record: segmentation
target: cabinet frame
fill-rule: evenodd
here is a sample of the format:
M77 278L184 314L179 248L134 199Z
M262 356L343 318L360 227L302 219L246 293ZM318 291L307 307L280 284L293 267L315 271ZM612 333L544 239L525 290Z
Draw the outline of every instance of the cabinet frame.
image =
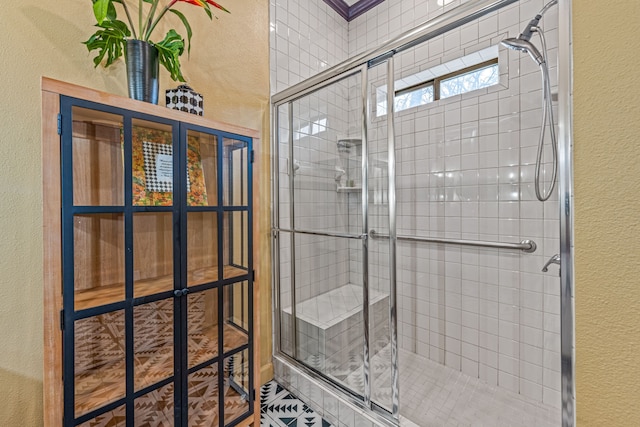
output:
M62 378L64 370L62 322L72 322L77 319L73 310L63 310L63 262L73 262L72 257L63 258L61 248L65 245L63 230L73 226L73 216L62 217L63 195L61 187L61 174L71 172L61 164L63 147L59 128L67 131L72 118L59 117L65 99L73 99L73 105L83 106L100 105L100 110L120 114L127 109L131 117L174 124L173 146L179 148L176 141L186 137L187 129L218 135L218 145L222 150L222 137L245 137L255 145L259 139L258 131L209 120L181 112L49 79L43 77L42 84L43 115L42 154L43 187L44 281L44 337L45 341L44 380L44 426L61 426L64 403L64 388ZM249 316L253 329L246 345L225 353L220 348L217 357L219 367L228 355L248 349L253 372L249 381L249 392L254 396L252 409L248 418L230 425L249 425L259 420L259 390L255 377L260 374L258 344L259 329L258 314L258 289L255 282L249 286ZM173 205L166 211L174 213L174 240L186 235L186 215L189 209L185 203L180 203L181 190L173 194ZM194 291L210 288L217 288L220 297L226 284L250 282L254 279L252 257L249 256L247 276L239 276L226 280L220 275L217 284L193 287ZM247 210L249 230L255 223L251 207L253 201L249 199L247 209L227 208L219 203L205 210L218 212L218 229L222 228L221 220L225 213L241 210ZM186 251L176 251L173 258L180 257L179 263L174 262L174 287L183 282L186 287ZM174 153L174 163L180 166L174 170L174 182L179 182L181 176L186 176L186 161L180 148L179 154ZM186 321L175 319L183 330L174 329L175 341L185 342ZM130 205L131 184L129 171L124 178L125 206ZM125 287L127 293L124 305L133 299L132 283ZM187 306L186 298L174 298L174 306ZM127 330L127 353L132 349L132 332ZM254 225L254 233L249 232L247 246L255 251L252 238L256 231ZM186 309L180 308L173 313L176 319L180 312L186 318ZM187 373L174 372L174 377L180 374L185 386ZM132 384L127 384L127 397L132 398L130 392ZM130 247L132 236L126 236L126 246ZM247 178L248 186L253 185L250 171ZM96 311L90 308L83 312L88 316ZM133 215L127 209L121 206L124 215ZM176 225L176 215L185 219ZM152 299L161 300L164 294L158 294ZM180 393L180 386L176 380L176 394ZM220 372L219 379L219 388L224 378ZM130 170L130 158L128 164L123 166L125 170ZM183 367L187 362L175 361ZM127 315L132 316L133 305ZM221 242L223 237L220 233L217 238ZM252 148L249 141L249 157ZM178 282L177 274L183 275ZM130 318L126 324L133 325ZM219 298L219 309L223 301ZM222 338L218 345L222 348ZM223 174L219 167L218 175ZM133 280L127 277L127 283ZM73 335L65 339L74 339Z

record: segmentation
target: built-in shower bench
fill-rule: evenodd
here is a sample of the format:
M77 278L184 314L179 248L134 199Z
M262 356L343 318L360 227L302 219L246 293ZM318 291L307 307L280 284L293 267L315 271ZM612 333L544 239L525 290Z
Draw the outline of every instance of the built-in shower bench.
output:
M296 305L298 357L313 367L334 374L346 371L350 361L362 360L363 339L363 291L361 285L348 284L300 302ZM369 294L371 342L371 353L373 354L385 345L388 338L389 296L379 291L370 290ZM283 331L289 331L292 311L290 306L283 309ZM283 349L291 348L290 337L283 333Z

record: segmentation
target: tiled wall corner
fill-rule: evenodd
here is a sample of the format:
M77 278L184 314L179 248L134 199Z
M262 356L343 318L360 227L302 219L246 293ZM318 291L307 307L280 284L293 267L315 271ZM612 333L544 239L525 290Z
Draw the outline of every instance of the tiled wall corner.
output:
M271 0L270 6L270 23L271 37L270 41L271 63L271 93L276 93L343 61L348 58L348 27L342 18L323 1L305 0Z

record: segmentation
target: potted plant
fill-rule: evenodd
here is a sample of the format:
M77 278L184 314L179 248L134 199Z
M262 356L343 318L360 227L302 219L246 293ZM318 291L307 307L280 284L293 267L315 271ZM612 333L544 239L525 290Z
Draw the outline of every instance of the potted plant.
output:
M160 42L152 42L151 37L159 22L170 12L177 16L183 23L187 34L187 52L190 52L190 43L192 35L192 29L185 15L173 6L180 2L201 7L211 20L213 16L210 5L227 13L227 9L212 0L139 0L133 11L130 4L134 0L92 0L94 13L98 30L84 43L89 51L98 50L97 56L93 60L96 67L104 61L104 66L108 67L124 54L127 67L129 94L131 98L157 103L158 99L158 72L160 63L168 70L173 80L185 82L179 59L185 49L184 38L173 29L169 30ZM126 22L118 19L116 7L113 3L118 3L126 17ZM133 23L137 16L137 26Z

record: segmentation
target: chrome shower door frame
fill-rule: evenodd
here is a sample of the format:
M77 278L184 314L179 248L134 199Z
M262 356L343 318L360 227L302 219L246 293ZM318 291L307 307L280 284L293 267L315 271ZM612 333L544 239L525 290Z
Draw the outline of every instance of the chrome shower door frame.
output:
M558 57L558 181L560 220L560 260L561 266L560 277L561 355L561 365L562 427L572 427L577 424L575 402L575 354L574 269L574 237L573 214L574 208L573 185L573 105L572 90L573 86L572 19L572 0L559 0L558 5L559 30Z
M397 257L396 253L397 247L397 225L396 172L395 139L395 80L394 57L390 56L387 60L387 131L388 155L387 159L388 165L388 200L389 222L389 287L390 311L389 315L390 331L391 357L392 415L394 419L399 419L399 369L397 323L397 272L396 263ZM368 113L366 120L369 120Z

